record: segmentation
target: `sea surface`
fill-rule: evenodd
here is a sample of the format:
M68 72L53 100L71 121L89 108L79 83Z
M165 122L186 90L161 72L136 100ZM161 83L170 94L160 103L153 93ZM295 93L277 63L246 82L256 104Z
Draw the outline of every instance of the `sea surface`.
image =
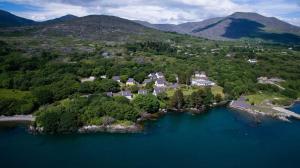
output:
M105 168L161 168L177 168L182 167L186 168L190 167L203 168L209 167L214 168L270 168L295 168L300 167L300 121L294 120L290 123L269 119L259 119L248 116L240 112L236 112L225 107L221 107L210 110L208 113L200 115L194 115L187 113L172 113L168 114L156 121L146 122L146 129L143 133L135 134L113 134L103 133L78 135L80 134L66 135L32 135L26 132L26 126L0 126L0 168L38 167L49 168L75 168L82 167ZM300 113L300 104L296 104L290 110Z

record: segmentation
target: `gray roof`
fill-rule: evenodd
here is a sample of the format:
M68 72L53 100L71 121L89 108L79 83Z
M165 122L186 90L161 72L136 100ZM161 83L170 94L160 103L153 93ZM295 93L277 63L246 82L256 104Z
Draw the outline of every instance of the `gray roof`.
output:
M112 97L113 95L113 93L112 92L108 92L105 94L109 97Z
M120 76L113 76L112 79L116 81L120 80Z
M122 91L121 94L123 96L132 96L131 91Z
M164 74L162 72L159 72L155 73L159 76L162 76L163 78Z
M138 94L143 94L143 95L147 94L147 90L142 90L142 89L138 91Z
M175 83L170 86L170 87L174 89L178 88L180 86L176 83Z
M155 87L154 90L154 92L158 94L161 93L165 92L165 88L159 87Z
M143 82L143 84L151 83L152 81L152 79L145 79Z
M126 81L129 82L133 82L134 84L135 80L132 78L130 78Z
M161 78L159 80L158 78L156 82L158 83L156 84L165 84L166 80L165 82L165 79Z

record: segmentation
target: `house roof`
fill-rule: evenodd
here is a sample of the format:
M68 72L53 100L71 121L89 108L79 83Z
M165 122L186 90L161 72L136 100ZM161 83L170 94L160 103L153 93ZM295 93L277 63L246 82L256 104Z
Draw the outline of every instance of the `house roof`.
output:
M154 90L154 92L158 94L161 93L165 92L165 88L159 87L155 87Z
M134 83L136 81L132 78L129 78L127 81L127 82Z
M113 93L111 92L106 92L106 95L110 97L114 96L113 95Z
M129 91L122 91L121 94L123 96L132 96L131 92Z
M138 94L147 94L147 90L142 90L142 89L138 91Z
M160 76L164 76L165 75L161 72L157 72L156 75Z
M145 79L143 82L143 84L146 84L152 82L152 79Z
M156 83L159 84L165 84L165 80L162 78L158 79L157 79Z
M113 76L112 79L115 80L120 80L120 76Z

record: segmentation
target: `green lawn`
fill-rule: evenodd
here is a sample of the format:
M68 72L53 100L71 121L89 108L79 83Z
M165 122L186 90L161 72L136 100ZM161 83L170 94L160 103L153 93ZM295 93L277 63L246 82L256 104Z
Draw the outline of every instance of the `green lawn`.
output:
M0 89L0 98L8 98L21 99L25 97L25 96L29 96L32 94L28 91L23 91L12 89Z
M219 94L222 96L223 99L225 96L223 90L223 88L219 86L213 86L211 89L212 92L215 97L218 93Z
M194 92L200 89L200 88L195 87L191 87L189 88L181 88L182 91L185 96L191 95ZM221 94L224 99L224 97L223 88L219 86L215 86L211 88L211 90L214 96L218 94L218 93ZM168 89L166 92L168 96L169 97L173 96L173 95L175 91L174 89Z
M286 97L275 93L259 93L255 94L246 96L248 100L249 103L253 103L257 105L261 104L266 100L272 100L270 101L277 100L281 100L283 101L286 100L290 99Z

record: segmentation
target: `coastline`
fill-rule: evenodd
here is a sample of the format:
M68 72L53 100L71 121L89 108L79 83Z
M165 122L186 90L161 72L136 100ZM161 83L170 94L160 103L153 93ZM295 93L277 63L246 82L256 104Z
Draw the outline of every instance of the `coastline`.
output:
M245 112L246 112L252 115L258 115L275 118L283 121L290 122L290 118L300 119L300 115L292 111L288 110L288 108L290 108L297 103L300 102L298 99L296 100L294 100L292 104L288 106L277 106L267 107L269 108L257 106L246 104L246 102L242 100L232 100L228 106L230 108L234 110ZM260 110L260 108L265 110L264 111ZM240 104L239 106L236 104Z
M13 116L0 116L0 122L34 122L35 120L35 116L31 115L15 115Z

